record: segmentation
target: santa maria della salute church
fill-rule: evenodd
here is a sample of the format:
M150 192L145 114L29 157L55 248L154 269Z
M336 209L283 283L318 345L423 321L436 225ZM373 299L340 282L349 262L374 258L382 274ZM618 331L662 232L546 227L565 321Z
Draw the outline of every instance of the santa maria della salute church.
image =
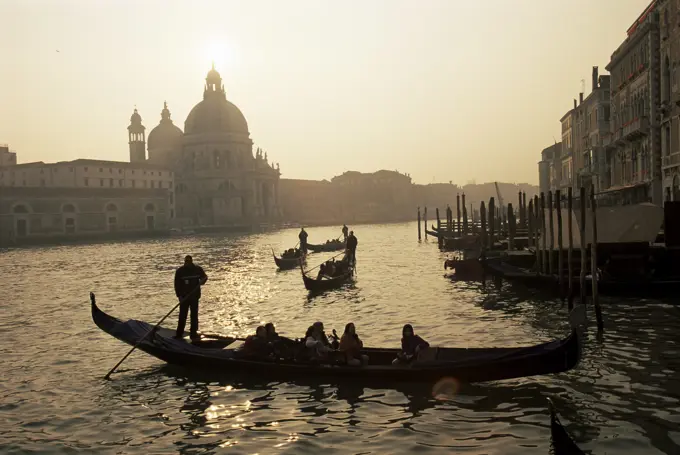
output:
M150 131L147 139L140 115L135 108L128 128L131 163L147 163L173 171L175 177L174 194L175 218L178 223L208 226L226 225L247 220L272 220L280 217L279 188L280 172L278 166L269 163L267 154L258 149L254 152L247 122L239 108L228 100L220 75L213 66L207 75L202 99L189 113L184 123L184 131L173 123L167 104L163 106L160 123Z

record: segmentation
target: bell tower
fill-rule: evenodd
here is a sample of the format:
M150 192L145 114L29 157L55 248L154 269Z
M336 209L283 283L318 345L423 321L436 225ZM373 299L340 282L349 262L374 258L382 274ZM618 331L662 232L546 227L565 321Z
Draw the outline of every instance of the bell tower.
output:
M136 108L135 108L130 120L130 124L127 129L129 133L129 142L130 162L146 162L145 141L145 128L142 124L142 120Z

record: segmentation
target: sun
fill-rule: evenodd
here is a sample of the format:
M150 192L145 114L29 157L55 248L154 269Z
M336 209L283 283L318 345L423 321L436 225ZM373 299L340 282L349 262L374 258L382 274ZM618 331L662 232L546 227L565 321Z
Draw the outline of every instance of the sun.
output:
M236 58L235 48L227 41L223 39L212 39L203 46L202 60L210 64L214 63L215 68L219 70L232 67L236 64Z

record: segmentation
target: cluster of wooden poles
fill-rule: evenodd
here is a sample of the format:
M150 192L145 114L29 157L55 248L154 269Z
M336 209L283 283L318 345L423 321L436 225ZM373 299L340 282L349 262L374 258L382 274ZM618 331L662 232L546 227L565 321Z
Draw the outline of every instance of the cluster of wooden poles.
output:
M519 228L528 234L528 247L534 249L536 257L536 272L543 275L557 276L561 299L567 299L569 310L573 309L574 291L573 242L574 235L572 231L573 201L572 189L568 188L566 200L567 221L567 273L565 277L564 268L564 249L562 226L562 212L563 198L559 189L554 192L542 193L527 202L526 193L519 192L519 221L510 202L507 206L507 212L501 208L495 207L495 199L491 197L487 208L484 202L480 202L479 219L479 233L483 250L495 248L496 240L503 236L507 236L508 250L515 251L515 239ZM591 187L588 198L586 187L581 187L579 196L580 208L579 232L580 238L580 302L586 305L586 274L587 270L586 213L590 201L592 238L590 245L590 262L592 293L592 302L595 309L598 330L604 329L598 291L597 244L597 229L596 206L594 187ZM456 223L450 206L446 210L446 231L449 236L463 236L477 231L477 225L473 220L469 224L464 194L456 196ZM557 222L557 265L554 258L555 231L554 216ZM418 239L421 240L421 212L418 206ZM427 207L424 207L423 219L426 227L425 234L427 239ZM436 211L438 232L442 232L438 207ZM548 211L548 226L546 226L546 207ZM442 235L438 235L438 240L441 248ZM566 277L568 288L564 289Z

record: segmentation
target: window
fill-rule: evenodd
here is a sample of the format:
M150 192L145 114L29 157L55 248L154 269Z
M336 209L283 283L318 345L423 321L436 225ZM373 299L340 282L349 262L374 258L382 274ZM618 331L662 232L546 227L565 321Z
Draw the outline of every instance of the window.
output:
M134 170L132 170L131 173L132 174L134 175Z
M155 183L156 182L152 181L150 183L151 188L155 188Z
M100 179L100 187L103 187L104 185L104 179Z
M84 171L88 172L86 171L88 171L88 167L84 167Z
M143 171L143 175L146 175L148 173L145 171Z
M152 177L154 175L154 171L151 171L150 175L151 173Z
M124 181L125 180L121 179L119 181L119 187L123 187L124 185Z
M145 180L143 181L144 185L143 185L146 189L148 186L148 182Z
M120 168L118 171L119 174L122 174L123 172L122 168L121 170Z
M74 172L74 168L72 167L70 167L69 170L70 172Z
M45 180L43 179L40 180L40 185L41 187L45 187Z
M114 186L114 180L115 179L111 178L109 180L109 186L112 187Z
M103 172L103 168L99 168L99 172Z
M158 173L159 177L163 174L159 171Z
M131 180L132 186L132 188L135 188L136 187L136 183L135 180Z
M89 186L89 181L87 177L85 178L84 179L84 186Z

